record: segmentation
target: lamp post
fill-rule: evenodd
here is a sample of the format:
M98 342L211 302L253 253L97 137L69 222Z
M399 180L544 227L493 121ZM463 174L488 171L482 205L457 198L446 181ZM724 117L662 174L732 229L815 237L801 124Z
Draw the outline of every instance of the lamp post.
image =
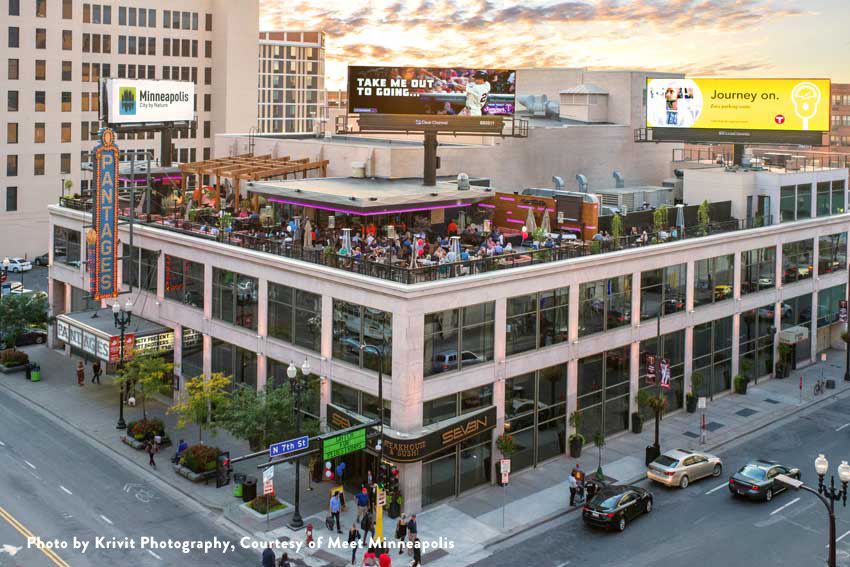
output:
M814 463L816 472L818 476L818 488L814 489L802 483L799 479L795 479L785 475L778 475L777 480L782 484L796 490L804 490L815 494L823 503L826 507L829 515L829 548L828 567L836 567L836 544L835 505L836 501L841 501L845 508L848 492L848 482L850 482L850 464L843 460L837 469L841 486L840 490L835 488L834 476L830 476L829 487L823 482L829 467L829 463L823 454L819 454Z
M294 394L295 400L296 426L296 436L300 438L302 420L301 409L302 393L307 387L306 380L311 371L310 363L306 359L301 367L302 376L301 380L297 379L298 371L297 367L291 362L287 369L287 376L289 380L290 391ZM294 512L289 525L292 529L300 529L304 524L300 512L300 458L296 458L295 463L295 481L296 485L295 494L295 505Z
M132 317L132 311L133 305L129 298L123 307L117 301L112 304L112 311L116 328L120 329L119 364L119 369L123 369L124 359L124 337L126 327L130 324ZM125 385L122 381L120 392L119 401L119 418L115 429L126 429L126 424L124 418L123 410L125 390Z

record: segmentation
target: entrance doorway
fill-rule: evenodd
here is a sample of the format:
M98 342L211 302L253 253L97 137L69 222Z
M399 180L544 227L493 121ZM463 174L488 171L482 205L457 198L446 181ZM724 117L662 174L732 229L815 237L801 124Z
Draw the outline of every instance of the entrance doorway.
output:
M340 462L345 462L346 466L343 480L345 488L350 491L355 492L359 491L361 485L367 481L367 474L370 469L373 475L373 479L377 479L378 463L378 455L370 449L365 449L337 458L334 463L334 468Z

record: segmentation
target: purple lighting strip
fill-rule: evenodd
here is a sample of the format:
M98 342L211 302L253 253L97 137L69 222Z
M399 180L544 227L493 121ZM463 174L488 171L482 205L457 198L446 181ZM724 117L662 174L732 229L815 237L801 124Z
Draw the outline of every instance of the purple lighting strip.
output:
M459 205L455 204L447 205L439 205L427 207L387 210L371 212L364 212L325 206L306 204L302 202L296 202L278 199L268 199L271 202L294 205L354 215L364 216L368 216L388 214L395 214L409 212L425 211L450 208L455 208L468 205L468 203Z
M513 219L506 219L507 222L517 223L520 224L524 224L524 222L523 220Z
M495 205L480 203L477 205L480 207L490 208L494 208L495 210L496 206Z
M515 201L515 199L514 198L506 197L499 197L500 200L509 201Z

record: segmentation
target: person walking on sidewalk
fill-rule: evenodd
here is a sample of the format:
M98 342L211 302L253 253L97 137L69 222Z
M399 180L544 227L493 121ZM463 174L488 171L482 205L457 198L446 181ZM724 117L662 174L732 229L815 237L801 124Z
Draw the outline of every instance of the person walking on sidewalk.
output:
M291 567L288 556L288 553L284 552L280 558L278 563L278 567Z
M348 534L348 543L352 550L351 561L352 565L356 565L356 553L359 546L359 542L361 538L360 532L358 531L356 522L354 522L351 527Z
M341 507L338 493L334 493L330 500L330 512L336 523L336 527L337 533L342 533L340 526L340 511Z
M362 517L360 526L363 531L363 537L365 540L370 533L373 540L375 536L375 527L370 514L368 511Z
M407 533L407 519L406 514L402 513L397 523L395 534L396 539L400 540L399 553L400 555L404 554L404 550L405 548L404 544L406 539Z
M77 380L80 387L84 387L85 374L85 370L83 361L79 361L76 372L77 372Z
M365 553L363 558L362 565L365 567L373 567L377 566L377 558L375 548L370 546Z
M383 548L378 558L379 567L391 567L392 561L387 549Z
M274 551L271 548L271 544L268 544L266 548L262 551L262 567L275 567L275 563L276 559Z
M417 530L416 515L412 514L409 521L407 523L407 530L409 541L414 542L417 538ZM412 548L408 548L408 554L412 555L413 551Z
M92 370L92 384L96 383L100 386L100 378L102 371L101 365L99 360L97 360L93 363Z
M419 567L421 564L421 547L420 540L416 537L413 541L413 561L409 567Z
M146 446L146 450L149 456L149 464L152 468L156 469L156 464L154 458L154 456L157 451L157 443L152 439L147 442Z
M337 465L335 469L338 485L343 486L343 480L344 472L346 467L346 463L344 461L340 461Z
M356 494L357 514L356 521L359 522L364 514L368 513L369 505L369 498L368 491L366 486L362 486L360 492Z
M574 475L570 474L568 477L568 484L570 496L569 506L572 507L575 505L575 500L577 492L577 488L578 486L577 481Z

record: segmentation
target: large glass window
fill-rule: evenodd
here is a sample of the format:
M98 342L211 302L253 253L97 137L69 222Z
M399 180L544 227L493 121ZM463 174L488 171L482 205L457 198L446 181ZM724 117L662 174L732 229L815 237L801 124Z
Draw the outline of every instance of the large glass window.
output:
M755 249L742 252L741 259L741 294L744 295L775 287L775 277L776 265L775 260L776 246Z
M603 331L629 325L631 321L631 275L624 275L617 277L580 284L579 336L584 336Z
M818 182L816 186L816 216L825 216L831 214L830 198L831 196L831 185L829 181Z
M657 317L660 311L662 316L684 310L686 291L686 263L654 270L641 272L641 290L640 294L641 320Z
M598 431L607 436L629 428L629 392L630 346L625 346L580 359L578 363L578 373L577 410L582 415L580 432L590 442Z
M798 363L810 359L812 308L812 293L806 294L785 300L780 304L781 326L782 330L797 329L801 332L793 334L802 339L793 344L794 352L794 358ZM770 309L762 316L773 318L773 309Z
M832 214L840 214L845 212L845 180L834 180L831 185L832 189L831 206L831 210Z
M483 386L466 390L453 394L424 402L423 407L423 425L428 425L480 410L493 404L493 387L491 383Z
M321 351L321 296L316 294L274 283L269 281L268 292L268 332L269 336L289 342L317 352Z
M510 355L557 343L568 341L568 287L507 299L506 346L506 354Z
M337 406L362 416L366 421L380 418L379 411L378 398L366 392L361 391L334 381L331 385L331 403ZM384 402L384 421L386 426L391 427L391 400L385 397Z
M302 412L305 416L318 422L320 418L320 376L311 373L306 378L307 389L302 395ZM290 363L278 361L274 359L268 358L268 377L267 386L270 385L289 387L289 379L287 375L287 370ZM304 380L299 367L298 380Z
M658 383L647 384L646 365L646 355L656 355L656 380L660 380L660 363L665 360L670 366L670 388L661 388L667 400L665 412L674 411L682 408L684 396L684 362L685 330L661 335L661 349L657 348L659 343L657 336L640 342L639 375L639 389L658 388ZM642 415L646 420L652 416L651 410L647 408L641 408Z
M375 350L384 350L384 362L382 372L385 376L390 376L392 371L392 314L387 312L334 299L333 304L333 358L346 361L363 368L379 371L380 357ZM360 344L372 345L377 349L361 349Z
M693 337L693 366L692 381L696 395L711 397L715 394L730 389L732 385L732 364L733 318L732 316L694 326ZM698 374L702 379L698 387L693 377Z
M253 277L213 267L213 318L242 327L257 330L258 300L258 279Z
M812 277L813 265L813 239L808 239L799 241L783 244L782 249L783 283L791 283L807 279Z
M157 284L157 260L159 252L136 247L131 258L129 245L123 244L123 257L125 258L122 271L122 283L137 288L152 292L156 292Z
M494 301L461 308L433 313L425 314L424 377L457 370L492 360L493 356L494 326Z
M183 327L182 332L182 348L181 371L183 378L187 380L203 375L203 335L197 331L187 327Z
M694 307L730 299L733 297L733 285L734 257L732 254L695 261Z
M805 184L797 185L797 206L796 217L798 220L812 217L812 185L810 184Z
M819 290L818 295L818 314L817 327L824 327L830 325L839 321L839 301L846 299L846 285L841 285Z
M826 274L845 269L847 265L847 232L833 234L819 237L818 270L818 274Z
M212 338L212 353L211 372L216 373L220 372L231 377L231 388L237 385L247 385L256 389L257 385L257 356L255 352L242 348L219 339Z
M204 265L199 263L173 256L165 255L165 297L196 308L203 309L204 303Z
M81 255L81 237L79 231L55 225L54 224L53 258L54 262L62 263L76 267L80 267Z
M71 286L71 299L70 312L97 310L101 309L101 304L100 300L95 300L90 293L81 289Z
M773 372L774 331L775 332L773 313L774 309L773 303L763 307L742 312L740 316L739 345L740 358L739 363L739 373L753 380Z

